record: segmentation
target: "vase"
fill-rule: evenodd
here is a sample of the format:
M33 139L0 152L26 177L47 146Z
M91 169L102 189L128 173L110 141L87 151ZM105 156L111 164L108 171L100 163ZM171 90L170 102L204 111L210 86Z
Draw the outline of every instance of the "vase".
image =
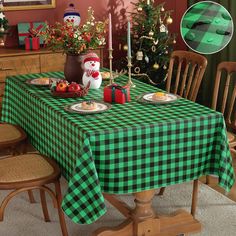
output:
M76 54L66 54L66 60L64 68L64 72L65 78L68 82L75 82L81 84L82 84L83 69L82 66L82 55Z

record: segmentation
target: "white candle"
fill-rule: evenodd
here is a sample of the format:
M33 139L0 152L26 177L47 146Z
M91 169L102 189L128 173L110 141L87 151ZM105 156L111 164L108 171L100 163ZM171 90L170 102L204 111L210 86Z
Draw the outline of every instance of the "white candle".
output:
M127 38L128 52L128 58L131 58L131 42L130 27L130 22L128 22L127 29Z
M109 13L109 48L111 51L112 47L112 26L111 13Z

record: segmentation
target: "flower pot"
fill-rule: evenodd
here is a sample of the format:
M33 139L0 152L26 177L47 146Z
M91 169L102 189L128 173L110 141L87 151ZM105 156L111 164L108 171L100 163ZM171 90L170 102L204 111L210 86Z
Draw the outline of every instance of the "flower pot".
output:
M64 72L65 78L68 82L75 82L81 84L82 84L82 82L83 70L81 65L82 63L82 55L74 54L67 54L66 56L66 60L64 68Z

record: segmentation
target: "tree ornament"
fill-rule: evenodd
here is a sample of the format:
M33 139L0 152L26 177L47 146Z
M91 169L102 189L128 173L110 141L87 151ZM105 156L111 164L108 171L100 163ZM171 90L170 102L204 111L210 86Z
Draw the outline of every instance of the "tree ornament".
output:
M124 51L127 51L128 49L128 45L124 45L123 48Z
M2 13L4 12L0 12L0 20L3 20L5 17L6 16Z
M156 46L153 45L151 49L152 49L152 52L156 52Z
M149 57L146 55L145 54L145 59L146 63L149 63Z
M161 24L160 27L160 31L161 33L165 33L166 31L166 26L163 24Z
M167 49L165 52L166 55L169 53Z
M166 64L165 66L164 64L163 69L166 70L167 68Z
M161 12L164 12L165 10L163 6L161 8Z
M152 30L149 32L149 36L152 37L153 37L154 33Z
M167 25L168 24L172 24L173 22L173 20L169 15L167 19L166 20Z
M160 67L158 63L155 62L155 64L153 64L153 69L155 69L156 70L160 68L158 67Z
M140 67L135 67L134 72L137 74L139 74L141 70Z
M136 55L136 59L139 61L142 61L143 59L143 52L141 51L137 51Z
M140 5L137 9L138 12L142 12L142 10L143 10L141 6Z
M164 23L163 22L161 18L162 17L159 17L159 21L160 25Z
M173 43L174 44L176 44L176 40L174 38Z
M154 45L157 45L159 41L158 39L154 40L153 41Z

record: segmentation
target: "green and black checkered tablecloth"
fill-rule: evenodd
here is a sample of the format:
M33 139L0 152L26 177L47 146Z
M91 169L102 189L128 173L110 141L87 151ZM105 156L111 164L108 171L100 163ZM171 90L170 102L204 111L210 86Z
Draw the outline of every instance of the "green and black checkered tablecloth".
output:
M192 6L188 11L184 17L181 23L181 33L184 39L189 46L194 50L204 53L214 53L225 47L231 39L233 32L233 22L231 17L224 7L220 5L213 2L202 2Z
M60 166L63 174L67 179L69 183L68 189L64 197L62 206L66 214L75 222L85 224L92 223L106 212L102 192L122 194L152 189L184 182L196 179L203 175L212 174L219 176L219 184L228 192L234 183L234 173L229 152L223 116L219 113L185 99L181 99L171 105L161 106L147 105L136 102L135 97L144 92L153 92L157 89L141 82L135 81L137 87L131 91L132 102L124 104L114 104L110 110L104 113L85 116L66 112L64 106L84 98L57 98L52 96L48 88L30 85L24 82L28 79L42 76L63 77L63 73L57 73L50 73L15 76L7 78L3 102L2 121L20 125L25 129L30 138L31 143L42 153L56 160ZM98 90L90 90L85 99L103 99L103 87ZM116 82L121 84L127 82L127 77L120 77Z

